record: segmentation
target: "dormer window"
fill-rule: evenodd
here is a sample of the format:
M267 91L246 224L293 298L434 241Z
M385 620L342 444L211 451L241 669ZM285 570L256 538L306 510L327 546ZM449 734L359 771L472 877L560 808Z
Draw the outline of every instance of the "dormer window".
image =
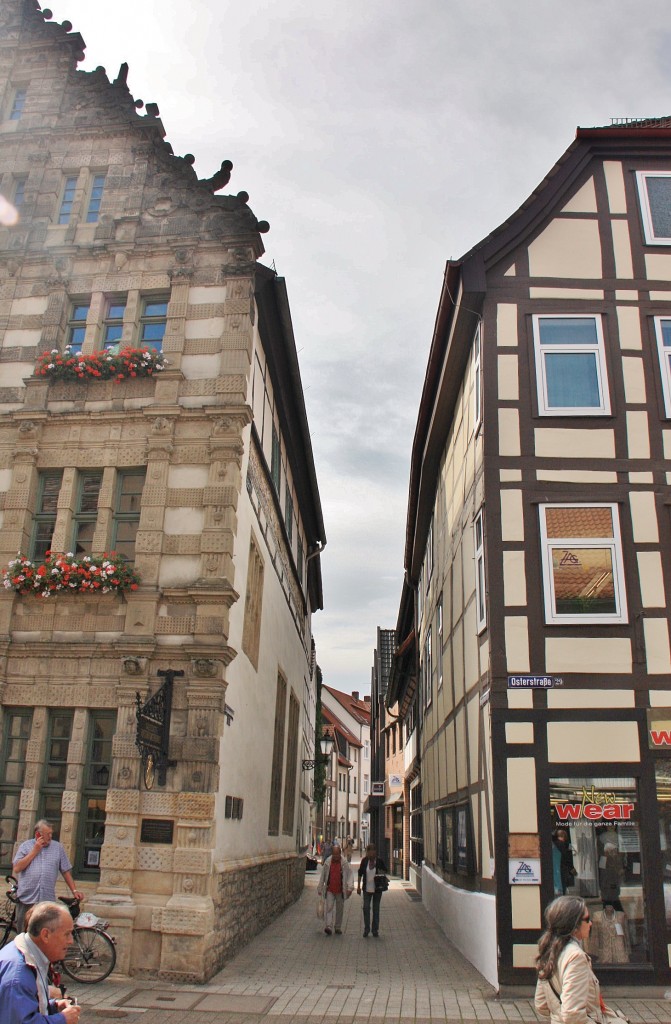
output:
M657 171L653 172L639 171L636 175L640 200L645 240L648 245L671 245L671 171Z

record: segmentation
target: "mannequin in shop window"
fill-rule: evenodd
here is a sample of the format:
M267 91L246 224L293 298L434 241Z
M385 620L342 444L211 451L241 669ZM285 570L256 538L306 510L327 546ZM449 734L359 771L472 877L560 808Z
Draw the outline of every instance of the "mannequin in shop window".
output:
M616 910L612 904L605 904L602 910L592 913L592 928L589 938L589 947L588 951L598 963L627 963L630 959L630 946L626 914L621 910Z
M624 911L619 898L620 894L620 887L625 877L624 855L619 852L617 841L608 836L603 844L602 851L599 861L599 875L600 893L604 908L609 905L616 911Z
M555 895L565 895L568 888L574 885L577 872L574 866L573 855L568 831L564 829L556 829L553 834L553 874Z

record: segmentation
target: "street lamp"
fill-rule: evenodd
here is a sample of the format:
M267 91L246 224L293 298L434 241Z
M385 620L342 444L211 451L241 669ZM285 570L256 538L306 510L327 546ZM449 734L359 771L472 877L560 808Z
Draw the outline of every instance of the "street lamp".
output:
M334 746L334 739L332 735L328 734L324 734L320 740L321 754L313 759L307 759L302 761L302 766L303 770L313 770L317 764L328 762Z

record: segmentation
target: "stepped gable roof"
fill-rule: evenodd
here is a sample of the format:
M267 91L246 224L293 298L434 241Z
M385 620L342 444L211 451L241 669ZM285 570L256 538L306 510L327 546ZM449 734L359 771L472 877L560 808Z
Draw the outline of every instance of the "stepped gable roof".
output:
M171 185L180 184L190 197L188 204L195 213L206 216L205 234L220 238L251 234L255 259L262 255L264 249L259 235L269 230L268 222L258 220L247 205L249 195L244 191L234 195L214 195L228 183L233 164L226 159L210 178L199 179L194 168L195 158L191 153L176 157L166 135L157 103L134 98L127 85L128 65L123 62L115 79L109 80L105 67L98 67L92 71L77 70L77 64L84 59L85 41L68 20L59 24L51 20L51 11L41 8L37 0L2 0L0 7L0 51L15 51L18 45L32 45L39 60L41 48L56 49L69 67L67 86L54 128L75 130L82 135L113 129L128 129L137 131L141 141L149 146L158 174L162 170L171 174Z
M594 156L617 159L625 155L645 158L659 156L661 147L671 157L671 115L657 118L618 119L606 126L576 129L575 139L539 184L515 212L459 259L447 260L427 365L412 448L404 563L411 585L416 584L421 567L430 521L430 506L443 445L451 422L452 412L484 300L487 272L508 257L522 241L537 232L565 200L567 192L585 170Z
M324 720L346 739L349 744L358 748L363 746L362 742L344 725L330 709L322 704L322 715Z
M370 703L343 692L324 684L324 688L362 725L369 725L371 717Z

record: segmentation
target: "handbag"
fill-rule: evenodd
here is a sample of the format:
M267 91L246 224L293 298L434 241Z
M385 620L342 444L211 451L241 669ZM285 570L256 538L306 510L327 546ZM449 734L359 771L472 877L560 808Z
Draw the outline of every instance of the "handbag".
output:
M317 918L321 920L324 918L325 912L325 902L323 896L318 896L317 899L316 910Z
M376 873L374 878L375 890L377 892L384 892L388 890L389 886L389 880L386 874L382 872Z
M602 1000L601 1006L602 1018L604 1024L631 1024L630 1019L621 1011L607 1006ZM560 1004L562 1004L561 994L556 989L549 978L544 980L546 980ZM592 1018L588 1016L588 1020L592 1021L596 1024L600 1024Z

